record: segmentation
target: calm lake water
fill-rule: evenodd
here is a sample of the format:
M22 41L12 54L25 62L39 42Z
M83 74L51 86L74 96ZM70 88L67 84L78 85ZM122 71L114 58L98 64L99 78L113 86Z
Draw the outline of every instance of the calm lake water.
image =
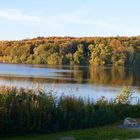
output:
M75 66L69 67L71 66L59 66L37 65L28 65L6 64L0 64L0 84L3 85L12 85L20 87L26 87L33 88L39 86L43 87L47 91L52 90L57 93L58 96L62 95L61 94L87 98L92 98L95 100L100 97L103 96L107 97L109 99L113 98L119 93L123 86L131 86L132 88L135 92L132 96L140 98L140 68L133 68L115 67L109 68L111 67L102 67L84 66L86 67ZM138 98L134 98L135 101Z

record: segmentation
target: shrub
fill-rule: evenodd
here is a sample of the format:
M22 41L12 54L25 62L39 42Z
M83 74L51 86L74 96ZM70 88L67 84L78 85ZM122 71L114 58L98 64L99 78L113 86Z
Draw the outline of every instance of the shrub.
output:
M119 94L120 95L116 95L118 96L114 99L114 103L123 104L130 104L130 103L132 96L133 91L132 90L130 87L123 87L123 88Z
M135 105L127 104L129 102L124 102L121 105L120 102L114 103L110 103L104 98L99 99L96 104L88 100L86 101L80 98L71 97L71 96L57 98L53 95L52 91L48 92L44 92L44 90L40 89L26 89L13 87L1 86L0 89L0 136L19 135L23 134L42 133L49 133L58 131L74 129L87 128L105 125L114 122L118 120L123 119L128 116L133 117L140 117L140 104ZM127 90L122 89L126 92ZM127 99L129 98L124 98Z

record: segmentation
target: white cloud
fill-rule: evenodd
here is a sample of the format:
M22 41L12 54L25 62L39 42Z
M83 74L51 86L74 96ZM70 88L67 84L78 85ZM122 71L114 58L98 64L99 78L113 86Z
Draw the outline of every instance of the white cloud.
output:
M51 18L44 17L33 15L28 14L18 9L3 9L5 10L0 10L0 18L12 21L13 22L17 22L15 23L19 22L26 23L29 25L31 24L34 25L32 24L42 25L42 24L52 27L57 27L56 21L53 20L55 19Z
M18 9L6 9L0 10L0 20L6 19L4 20L9 20L14 24L23 23L22 25L24 29L24 24L26 25L25 27L30 27L28 28L35 31L31 34L34 34L40 32L40 34L45 35L78 35L78 36L90 34L98 34L98 35L106 32L106 34L110 34L114 33L114 34L121 31L127 32L129 31L124 31L120 23L121 19L117 19L117 20L111 17L105 18L100 17L96 17L96 13L95 15L93 14L92 16L90 9L88 8L80 8L77 10L73 11L70 13L59 13L55 15L51 16L45 15L46 16L38 15L33 15L26 12L27 11L22 11ZM34 26L32 28L32 25L36 25Z
M113 23L111 22L113 21L108 21L99 20L95 21L95 23L96 25L106 29L116 30L121 28Z
M4 18L9 20L18 21L24 21L39 22L40 21L40 17L36 16L33 16L26 14L19 10L15 9L6 9L4 10L0 10L0 18Z
M87 25L91 26L95 26L107 29L116 29L120 28L113 23L114 22L109 22L109 20L104 20L96 19L92 17L88 17L88 13L90 10L85 9L87 8L81 8L83 9L79 9L70 13L59 14L55 16L49 17L44 17L31 15L27 14L24 12L18 9L6 9L0 10L0 18L1 18L13 21L14 23L14 21L28 22L44 24L49 25L49 26L58 28L65 25L66 27L69 24L73 24L87 26Z

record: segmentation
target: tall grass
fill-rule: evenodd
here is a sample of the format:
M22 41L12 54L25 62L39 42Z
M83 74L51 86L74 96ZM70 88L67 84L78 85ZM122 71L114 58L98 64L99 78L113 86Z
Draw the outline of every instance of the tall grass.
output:
M0 136L5 136L38 133L48 133L65 130L84 128L91 128L96 126L100 126L112 123L118 120L123 119L128 116L133 117L140 117L140 104L135 105L131 105L129 101L130 100L126 92L130 94L130 89L126 89L120 94L116 97L115 102L109 102L104 98L102 98L95 103L88 100L84 100L80 98L78 99L74 97L69 96L57 98L53 96L52 92L46 92L40 89L36 90L32 89L27 89L5 86L1 86L0 89ZM126 95L125 97L121 96L122 94ZM119 101L119 97L122 99ZM125 99L123 101L122 97Z

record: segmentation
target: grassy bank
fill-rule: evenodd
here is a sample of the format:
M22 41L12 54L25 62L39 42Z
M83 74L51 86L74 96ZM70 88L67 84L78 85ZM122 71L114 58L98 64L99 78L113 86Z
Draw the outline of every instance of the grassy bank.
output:
M93 128L99 127L106 125L111 124L120 120L122 120L126 117L131 117L140 118L140 107L139 103L135 105L130 105L131 95L131 89L125 87L120 94L110 103L104 96L95 102L88 100L84 100L79 98L71 97L72 96L62 97L58 98L52 94L52 91L46 92L41 89L25 89L21 88L19 89L15 87L10 87L2 86L0 89L0 136L3 137L11 136L36 134L53 133L64 131L80 129ZM109 134L110 132L105 131Z
M116 126L118 125L112 125L114 126L99 127L101 128L88 129L80 130L70 131L58 133L43 135L36 135L28 136L20 137L22 136L17 137L2 139L3 140L60 140L64 137L73 137L77 140L111 140L115 138L118 138L120 140L124 140L133 138L137 138L140 137L140 132L131 130L126 130L118 129Z

